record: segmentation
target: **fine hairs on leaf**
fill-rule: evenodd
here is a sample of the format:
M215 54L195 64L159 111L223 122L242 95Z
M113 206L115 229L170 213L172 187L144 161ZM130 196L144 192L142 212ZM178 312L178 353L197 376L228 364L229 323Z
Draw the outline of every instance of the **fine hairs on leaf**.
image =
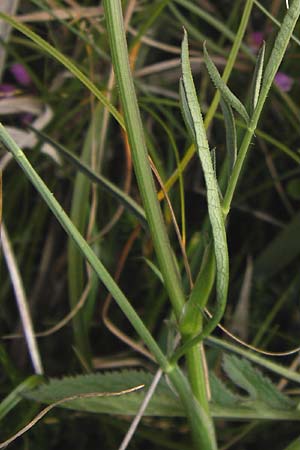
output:
M252 81L251 85L250 98L250 116L252 116L257 104L261 88L263 73L264 60L265 52L265 42L263 42L262 46L260 49L258 54L254 72Z
M221 77L214 63L210 57L207 51L205 43L203 45L204 59L207 69L212 81L215 86L220 92L225 102L227 102L231 107L237 111L244 120L247 125L250 120L249 116L244 106L236 96L232 92L224 82Z
M216 273L217 307L212 319L207 323L199 337L199 341L211 333L220 321L224 313L226 305L229 275L229 263L225 225L220 200L219 189L213 166L199 103L197 97L190 66L187 33L185 29L182 44L182 88L181 95L186 98L181 102L187 110L183 108L183 115L191 127L194 131L195 143L201 163L207 190L207 198L209 219L211 224L216 262ZM182 354L189 346L189 340L181 348ZM174 358L178 357L175 352Z

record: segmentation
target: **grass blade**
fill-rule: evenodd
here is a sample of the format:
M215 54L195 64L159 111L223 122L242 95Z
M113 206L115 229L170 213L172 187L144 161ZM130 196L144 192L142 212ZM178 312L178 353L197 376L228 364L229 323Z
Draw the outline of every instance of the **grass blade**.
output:
M100 174L98 174L90 168L77 157L58 142L54 140L49 136L42 132L31 127L28 128L32 129L43 141L45 141L49 143L66 159L77 169L84 174L93 182L98 184L109 194L113 197L119 202L127 209L130 210L145 229L147 225L145 213L141 206L114 184L105 177Z
M19 165L25 173L69 236L72 238L85 258L90 264L101 281L102 281L134 328L139 335L144 341L157 360L161 367L167 372L170 368L169 363L150 333L124 294L101 262L86 241L78 231L46 185L31 165L24 153L17 145L6 131L2 124L0 124L0 141L13 155Z

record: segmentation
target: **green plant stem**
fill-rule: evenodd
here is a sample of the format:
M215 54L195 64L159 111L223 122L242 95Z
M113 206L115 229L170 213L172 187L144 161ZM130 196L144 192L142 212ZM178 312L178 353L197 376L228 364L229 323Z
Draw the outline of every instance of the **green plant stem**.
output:
M199 402L207 414L209 414L209 404L207 392L208 384L207 386L208 381L206 376L206 372L205 367L206 361L204 360L205 356L204 349L201 343L192 347L186 354L186 358L188 374L188 378L190 382L192 391Z
M288 10L285 16L280 30L275 41L263 78L262 86L259 98L248 128L244 136L232 174L230 178L227 190L223 202L222 207L225 218L229 213L232 200L238 181L241 170L257 125L268 94L275 76L283 59L285 52L300 14L300 0L294 0L294 1Z
M166 289L168 293L176 318L180 319L185 301L180 279L174 263L174 259L159 205L149 163L143 128L128 59L128 52L123 22L121 3L119 0L104 0L104 6L105 14L110 43L113 64L121 100L126 128L132 153L133 163L153 242ZM199 448L211 449L216 448L216 444L213 423L209 412L206 394L203 399L203 386L199 386L199 383L193 383L195 397L204 403L199 404L197 400L192 400L193 395L188 383L183 389L183 384L177 380L177 369L175 368L169 375L185 407L187 416L189 420L195 444ZM190 354L190 363L195 369L197 365L201 368L201 354L194 351Z
M206 409L208 406L200 404L193 395L193 394L187 380L177 366L174 366L174 370L168 374L169 378L174 386L179 395L187 415L191 429L195 450L217 450L217 446L214 428L210 413Z
M104 7L114 69L119 90L124 116L126 128L128 135L133 161L134 168L149 226L160 268L171 303L177 319L179 319L185 301L180 279L174 263L174 259L164 223L148 159L148 154L139 110L129 64L128 55L121 5L119 0L104 1Z

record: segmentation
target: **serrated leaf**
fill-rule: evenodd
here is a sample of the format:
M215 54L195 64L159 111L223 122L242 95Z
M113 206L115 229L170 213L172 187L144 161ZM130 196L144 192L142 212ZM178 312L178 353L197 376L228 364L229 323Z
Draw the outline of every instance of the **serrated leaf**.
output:
M213 373L210 373L209 379L210 381L210 385L213 402L221 406L234 407L240 402L241 398L239 395L235 394Z
M263 42L263 44L258 54L254 72L252 81L251 85L250 98L250 114L252 115L256 107L258 100L260 92L262 80L265 51L265 42Z
M224 82L219 73L217 68L208 53L205 44L203 46L204 56L204 60L208 71L212 81L215 86L220 92L220 93L223 98L233 109L237 111L247 124L249 123L249 116L246 109L237 97L232 92Z
M148 372L133 370L123 370L88 375L82 375L60 379L53 379L47 384L42 385L37 389L29 391L22 395L29 399L44 403L51 404L64 398L87 393L119 392L141 384L145 384L145 389L116 397L111 396L87 398L81 398L61 404L60 407L86 412L125 415L135 415L145 397L147 389L153 380L153 375ZM300 420L300 411L293 409L289 410L285 409L280 410L269 407L259 402L245 402L243 397L239 397L229 391L225 385L213 375L212 380L212 402L210 406L213 417L228 419L261 419L288 420ZM185 414L180 401L163 378L161 380L145 412L145 416L184 417Z
M142 371L125 370L121 371L107 372L103 374L83 375L72 377L66 377L62 379L53 379L47 384L27 393L25 397L45 403L52 403L66 397L70 397L78 394L96 392L115 392L124 390L141 384L145 384L145 388L140 391L130 393L123 396L113 397L80 398L61 405L62 407L72 409L100 413L131 415L136 414L145 396L145 394L153 379L153 374ZM184 413L179 400L171 390L165 380L161 380L157 388L155 395L150 402L145 412L145 416L182 416Z
M225 355L224 357L223 366L226 373L231 380L238 386L248 392L251 399L258 402L261 402L269 407L276 409L285 410L292 409L295 405L289 398L279 391L273 383L247 361L234 356Z

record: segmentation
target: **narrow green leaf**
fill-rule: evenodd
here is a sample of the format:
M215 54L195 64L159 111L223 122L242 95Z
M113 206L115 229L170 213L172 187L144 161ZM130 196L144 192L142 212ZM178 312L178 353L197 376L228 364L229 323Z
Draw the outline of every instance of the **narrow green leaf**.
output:
M221 98L220 103L222 109L224 120L226 136L226 146L228 162L228 179L231 174L236 160L237 152L237 138L235 122L231 106L227 103Z
M223 316L226 306L229 275L229 263L225 225L221 208L218 183L215 174L212 162L200 107L198 101L191 70L189 59L189 55L187 34L184 29L184 37L182 43L182 76L187 103L195 132L195 143L201 163L204 175L206 185L207 193L208 213L212 229L215 256L216 258L217 278L216 282L217 298L217 305L216 310L212 318L205 326L201 334L189 340L180 347L175 353L173 359L175 360L186 352L187 349L194 345L212 332Z
M77 246L86 260L91 266L100 280L101 280L117 303L136 331L155 356L157 362L161 365L162 369L167 371L169 368L169 364L165 356L147 328L136 312L127 298L89 245L73 224L59 203L29 162L24 153L17 145L0 122L0 141L3 146L11 152L19 165L46 203L64 229ZM176 368L175 376L181 377L181 372Z
M45 380L43 376L38 375L34 375L29 377L21 383L2 400L0 404L0 421L22 400L22 393L35 388L39 385Z
M185 89L184 83L182 78L180 78L179 86L180 106L183 118L187 129L193 142L195 141L196 137L193 120L191 114L188 104L187 95Z
M209 55L206 48L205 42L203 46L204 56L204 60L208 71L212 81L216 88L220 91L221 95L228 104L239 113L246 123L247 125L249 122L249 116L245 108L238 98L236 97L224 82L219 73L217 68L212 60Z
M279 391L276 387L269 379L264 376L247 361L232 355L225 355L224 358L223 367L228 376L235 384L248 392L252 400L259 401L271 408L283 410L287 409L291 409L296 405L289 398Z
M145 257L142 258L154 274L159 280L162 284L163 286L164 282L163 277L158 267L152 261Z
M49 143L64 157L75 167L81 172L87 176L91 181L98 184L108 193L118 201L127 209L132 212L145 229L147 225L145 213L141 206L125 193L113 183L103 176L95 172L91 169L84 163L72 153L59 143L41 131L33 128L32 126L28 127L32 130L45 141Z
M263 70L265 51L265 42L263 42L263 44L258 54L254 72L251 86L250 97L250 115L252 115L256 107L258 100L261 88L262 78L263 74Z

